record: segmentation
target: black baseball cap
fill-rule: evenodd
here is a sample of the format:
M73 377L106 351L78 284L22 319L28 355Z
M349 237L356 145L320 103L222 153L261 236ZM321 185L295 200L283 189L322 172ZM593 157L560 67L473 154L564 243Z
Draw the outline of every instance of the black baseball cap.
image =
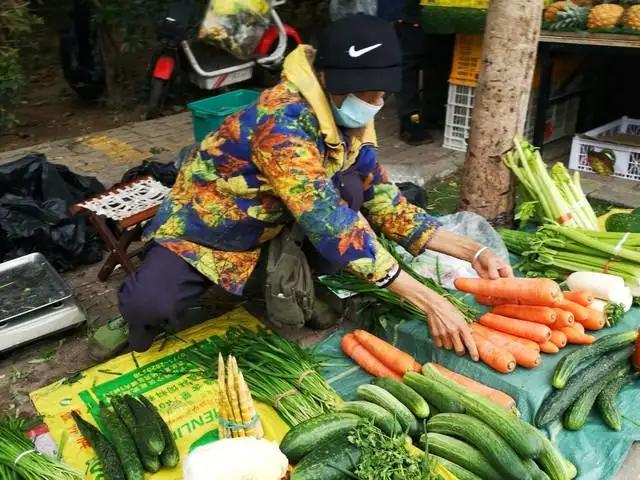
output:
M378 17L362 14L348 16L334 22L324 31L319 41L314 65L317 70L324 72L326 89L332 94L343 94L370 91L398 92L401 88L401 75L402 53L399 41L392 25L388 22Z

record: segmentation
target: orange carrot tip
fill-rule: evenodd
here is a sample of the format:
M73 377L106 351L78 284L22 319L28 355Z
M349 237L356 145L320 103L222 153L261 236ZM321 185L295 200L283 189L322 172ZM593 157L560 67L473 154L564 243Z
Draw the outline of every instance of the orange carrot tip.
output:
M565 347L567 343L567 338L565 334L561 331L557 330L552 330L551 342L559 348L561 349Z
M540 344L540 349L543 353L552 354L557 353L559 352L559 348L554 344L550 341L545 342Z
M515 358L510 352L498 347L477 333L472 333L478 349L481 360L490 367L502 373L510 373L516 368L517 364Z
M590 330L600 330L604 327L606 323L606 319L604 313L597 311L593 309L586 309L588 313L587 319L580 322L585 329Z
M572 302L576 303L584 307L588 307L593 302L594 298L593 294L587 290L581 289L567 292L563 292L565 299Z

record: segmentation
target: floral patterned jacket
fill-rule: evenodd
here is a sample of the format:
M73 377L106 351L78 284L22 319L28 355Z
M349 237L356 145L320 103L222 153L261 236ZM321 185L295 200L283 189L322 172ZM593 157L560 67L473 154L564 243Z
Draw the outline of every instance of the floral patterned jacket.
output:
M262 246L277 236L285 225L295 221L299 223L318 252L332 263L343 265L366 281L383 286L395 278L399 267L393 258L377 241L372 227L402 245L415 255L424 250L440 223L419 208L407 202L377 161L374 122L347 143L335 124L329 103L312 67L313 48L301 45L285 59L282 81L275 87L264 91L257 102L227 118L219 129L209 134L202 142L198 152L185 162L179 172L174 186L145 232L145 238L154 240L180 256L213 282L234 294L241 294L258 261ZM338 174L357 171L364 183L364 204L361 212L352 211L341 198L333 180Z

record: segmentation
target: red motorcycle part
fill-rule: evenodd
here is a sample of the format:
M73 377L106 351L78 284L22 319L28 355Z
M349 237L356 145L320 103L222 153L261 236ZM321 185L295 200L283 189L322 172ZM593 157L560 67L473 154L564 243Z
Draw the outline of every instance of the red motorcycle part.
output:
M256 54L263 56L268 54L277 43L279 35L279 31L277 27L269 27L265 32L262 37L256 48ZM302 43L302 39L296 30L292 27L285 24L284 29L288 38L294 40L298 46Z
M163 55L158 58L154 67L152 75L154 77L166 81L170 80L171 77L174 70L176 61L174 57L168 56Z

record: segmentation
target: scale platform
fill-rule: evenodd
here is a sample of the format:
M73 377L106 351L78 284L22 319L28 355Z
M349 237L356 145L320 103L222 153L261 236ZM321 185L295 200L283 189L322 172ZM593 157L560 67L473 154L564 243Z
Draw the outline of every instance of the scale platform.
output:
M33 253L0 264L0 352L4 352L54 333L77 326L87 319L73 298L71 289L41 253Z

